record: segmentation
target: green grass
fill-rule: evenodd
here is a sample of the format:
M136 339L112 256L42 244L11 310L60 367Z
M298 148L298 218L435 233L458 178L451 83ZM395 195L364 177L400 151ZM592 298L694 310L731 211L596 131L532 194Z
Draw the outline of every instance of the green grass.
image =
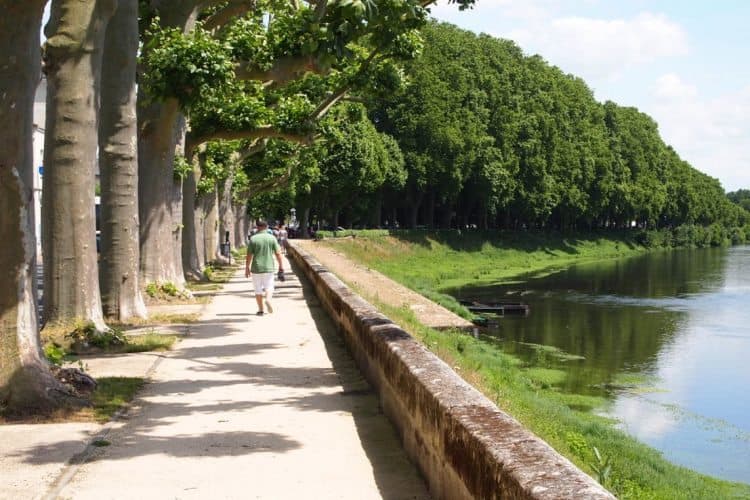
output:
M593 449L599 450L604 460L608 459L611 468L604 486L622 499L711 499L750 498L750 485L729 482L706 476L668 462L655 450L639 442L616 428L613 420L592 414L590 410L602 406L604 399L595 397L561 393L554 386L564 378L564 374L556 370L523 367L520 360L502 352L500 348L482 339L475 339L461 332L439 331L428 328L418 322L411 311L405 308L396 308L374 301L377 307L430 349L456 369L459 374L482 391L485 395L586 472L597 478L596 470L601 465Z
M497 343L488 338L476 339L460 332L433 330L419 323L410 309L387 306L365 290L356 290L454 368L464 378L524 425L589 474L602 480L608 489L622 499L707 499L750 498L750 485L729 482L706 476L670 463L660 453L620 431L613 420L597 415L591 411L607 404L604 398L563 393L558 388L565 375L561 371L526 367L521 360L503 352ZM486 243L474 234L462 240L455 235L424 235L386 236L340 240L330 243L354 259L376 269L418 291L427 289L437 293L467 284L508 282L521 275L540 274L563 268L575 262L610 259L645 252L645 248L627 240L608 240L595 237L566 240L530 235L501 236ZM542 357L560 357L566 354L545 347L529 345ZM619 382L625 385L650 385L651 380L624 377Z
M132 400L136 393L144 386L145 382L144 378L132 377L102 377L97 380L97 387L92 395L93 415L94 419L99 422L106 422L124 405Z
M153 332L149 332L149 333L142 335L128 337L128 342L126 343L122 352L133 353L139 352L160 351L169 350L178 338L174 335L164 335Z
M638 254L648 250L624 234L618 238L593 235L564 238L559 236L524 233L486 232L412 232L404 231L387 235L346 239L324 240L322 244L331 245L356 261L364 263L432 299L437 296L467 285L482 285L508 283L533 276L539 276L563 269L577 262L604 260ZM451 299L438 297L438 301Z
M142 319L138 318L132 318L125 322L110 321L108 324L111 326L124 327L133 327L164 324L188 324L197 322L200 318L200 313L157 313L149 315L147 318Z

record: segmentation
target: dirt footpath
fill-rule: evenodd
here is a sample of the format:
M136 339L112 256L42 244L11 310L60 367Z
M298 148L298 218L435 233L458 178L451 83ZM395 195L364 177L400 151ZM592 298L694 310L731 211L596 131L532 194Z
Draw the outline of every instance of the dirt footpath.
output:
M293 244L303 249L315 257L320 263L353 287L367 300L378 300L390 306L410 308L421 323L427 326L438 329L458 328L464 330L474 330L474 325L470 322L395 281L376 271L353 261L340 252L327 245L311 240L293 240Z

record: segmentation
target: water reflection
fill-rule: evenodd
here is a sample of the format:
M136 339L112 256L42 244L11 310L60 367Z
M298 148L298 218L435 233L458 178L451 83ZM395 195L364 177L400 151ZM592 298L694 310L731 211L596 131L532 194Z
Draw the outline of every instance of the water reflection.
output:
M697 470L728 479L750 482L750 399L747 388L750 377L750 246L737 248L663 252L617 261L577 266L563 272L510 287L465 288L455 293L461 298L483 301L520 300L532 306L529 317L502 317L492 334L502 339L504 348L532 365L564 369L568 375L559 389L580 394L604 395L610 399L611 406L598 410L620 419L623 428L641 440L663 451L667 458ZM650 391L635 390L620 383L627 374L637 380L650 382ZM540 354L537 344L555 347L575 357L562 358Z

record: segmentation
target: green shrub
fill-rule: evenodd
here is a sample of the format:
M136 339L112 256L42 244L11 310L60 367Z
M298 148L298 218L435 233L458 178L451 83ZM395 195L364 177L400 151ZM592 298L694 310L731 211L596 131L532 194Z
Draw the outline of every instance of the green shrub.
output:
M78 326L65 336L73 343L84 346L91 346L104 349L114 346L122 346L128 343L127 338L123 335L121 330L115 328L104 331L97 331L94 323L88 323Z
M55 343L49 343L44 346L44 354L47 360L54 365L61 366L64 359L67 353L64 348L59 345Z
M170 282L165 282L161 284L161 291L167 295L173 297L180 295L180 291L179 290L174 283Z

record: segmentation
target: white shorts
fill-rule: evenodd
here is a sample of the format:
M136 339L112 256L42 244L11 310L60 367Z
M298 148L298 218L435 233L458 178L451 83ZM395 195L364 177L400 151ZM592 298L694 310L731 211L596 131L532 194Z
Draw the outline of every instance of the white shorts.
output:
M274 292L274 273L270 272L271 273L252 273L252 277L255 293L255 295L262 295L266 292Z

